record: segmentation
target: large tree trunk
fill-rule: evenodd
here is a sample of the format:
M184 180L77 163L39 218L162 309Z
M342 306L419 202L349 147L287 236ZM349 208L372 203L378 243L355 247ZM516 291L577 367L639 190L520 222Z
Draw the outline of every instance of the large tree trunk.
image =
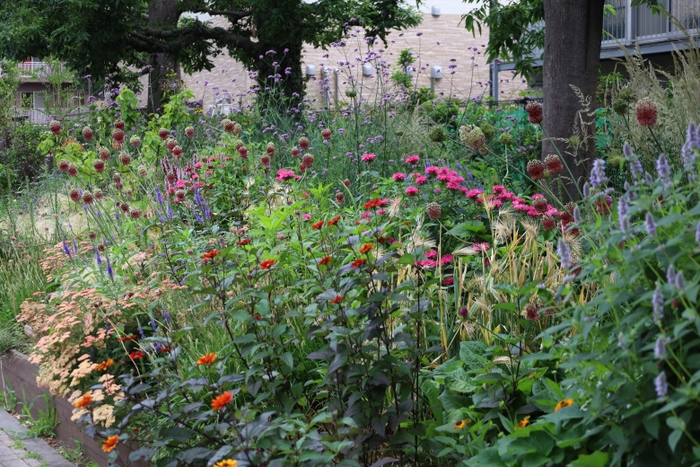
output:
M180 81L179 68L174 60L165 54L159 53L149 55L149 64L152 68L149 74L148 85L148 94L147 113L158 112L162 109L163 100L168 84L168 74L175 73L175 80ZM177 4L177 0L151 0L149 4L148 13L148 17L149 27L155 30L176 28L179 18Z
M561 154L571 173L566 170L562 173L563 190L561 194L564 199L575 200L580 198L580 189L588 175L595 153L595 118L593 114L596 106L596 91L598 79L603 22L603 9L605 0L544 0L545 28L544 62L543 66L544 110L542 157L552 154ZM572 148L569 138L577 134L582 144ZM583 103L572 86L576 87L589 102Z

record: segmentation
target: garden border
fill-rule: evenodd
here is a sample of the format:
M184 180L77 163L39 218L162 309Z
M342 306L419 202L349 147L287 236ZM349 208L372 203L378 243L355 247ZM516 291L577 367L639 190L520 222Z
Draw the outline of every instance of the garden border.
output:
M36 381L38 366L29 362L27 356L16 351L11 350L0 358L0 387L4 392L7 384L14 392L18 400L15 410L21 413L23 404L29 403L32 416L37 417L39 410L46 410L43 394L48 394L48 389L39 387ZM56 412L59 423L55 431L56 437L63 443L69 446L74 446L74 439L80 442L83 453L86 457L101 467L109 467L108 455L102 451L101 446L98 442L83 432L78 424L71 420L73 406L64 397L52 396L56 408ZM148 467L149 463L145 461L128 461L129 454L138 448L132 445L120 443L117 448L118 455L117 466Z

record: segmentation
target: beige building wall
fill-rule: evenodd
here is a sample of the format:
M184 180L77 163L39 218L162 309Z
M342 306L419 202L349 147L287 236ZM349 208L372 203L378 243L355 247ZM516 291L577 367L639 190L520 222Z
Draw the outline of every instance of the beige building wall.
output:
M420 27L393 32L387 37L387 45L378 40L371 46L376 55L368 55L369 47L359 30L353 29L342 47L329 46L327 50L308 48L304 50L303 71L310 65L314 67L314 76L307 80L307 95L318 106L350 101L345 91L353 85L363 97L380 99L385 92L395 92L396 88L392 89L387 75L398 69L397 61L401 50L410 49L416 58L414 78L415 87L432 86L438 96L451 96L463 99L475 99L489 97L490 70L484 52L488 37L488 30L475 37L460 24L462 15L449 6L445 9L453 13L435 16L428 12L423 12L423 21ZM203 100L205 110L227 92L235 104L245 105L251 103L250 88L255 84L241 64L225 53L214 58L215 68L210 72L204 71L184 76L185 86L194 91L196 98ZM511 71L500 72L499 81L500 99L518 99L518 92L527 88L520 77L514 79ZM432 66L441 66L443 78L430 81L430 75ZM226 27L226 18L215 17L210 19L213 25ZM363 67L366 63L371 65L370 76L363 75ZM324 81L324 68L328 71Z

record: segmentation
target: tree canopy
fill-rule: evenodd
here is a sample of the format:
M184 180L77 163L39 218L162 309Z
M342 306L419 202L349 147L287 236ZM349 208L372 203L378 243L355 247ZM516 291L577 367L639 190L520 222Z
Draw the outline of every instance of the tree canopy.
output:
M389 30L418 24L420 17L415 10L404 6L402 0L319 0L312 2L301 0L4 0L0 5L0 56L21 61L30 56L38 57L53 56L64 62L78 73L123 82L150 71L158 75L160 69L180 66L187 72L213 69L213 59L225 49L249 69L258 71L264 81L270 73L266 52L274 50L280 54L274 60L281 70L290 69L284 91L288 95L303 93L301 58L303 43L322 47L340 39L349 25L362 25L369 35L384 38ZM204 19L207 15L225 17L229 22L228 27L214 27Z

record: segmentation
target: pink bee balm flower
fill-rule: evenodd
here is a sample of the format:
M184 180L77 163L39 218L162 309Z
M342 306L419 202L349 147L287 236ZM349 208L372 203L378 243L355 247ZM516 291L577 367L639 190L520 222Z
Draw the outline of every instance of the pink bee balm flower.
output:
M383 207L389 204L389 200L385 198L383 199L378 200L378 202L377 206L382 207Z
M414 196L418 194L419 192L419 191L416 187L412 186L406 188L405 193L409 196Z
M382 215L386 214L387 211L383 209L379 209L378 211L377 209L377 215Z
M466 193L466 197L472 199L477 199L482 193L483 195L483 190L477 189L471 189Z
M425 253L426 258L430 259L434 259L437 258L437 251L433 250L431 250Z
M305 220L309 220L311 219L311 215L308 213L304 213L303 215L302 213L302 218Z
M424 185L427 181L428 179L427 177L423 175L418 175L420 176L416 176L415 181L416 184L420 186L420 185Z
M288 169L281 169L277 171L277 175L276 180L279 181L283 181L291 179L295 177L295 175L293 171Z
M400 172L392 174L392 178L396 181L404 181L405 179L405 174L401 172Z
M439 170L438 168L434 166L431 166L426 169L426 173L427 173L430 175L434 175L438 174Z
M447 254L449 255L444 255L442 256L440 264L443 265L449 264L453 262L454 260L454 256Z
M418 155L413 155L406 158L406 163L413 165L419 162L420 159Z
M361 156L361 160L364 162L370 163L371 162L376 158L376 155L373 153L366 153Z
M482 243L478 243L473 246L473 248L475 251L479 251L483 252L487 251L490 247L489 243L483 242Z

